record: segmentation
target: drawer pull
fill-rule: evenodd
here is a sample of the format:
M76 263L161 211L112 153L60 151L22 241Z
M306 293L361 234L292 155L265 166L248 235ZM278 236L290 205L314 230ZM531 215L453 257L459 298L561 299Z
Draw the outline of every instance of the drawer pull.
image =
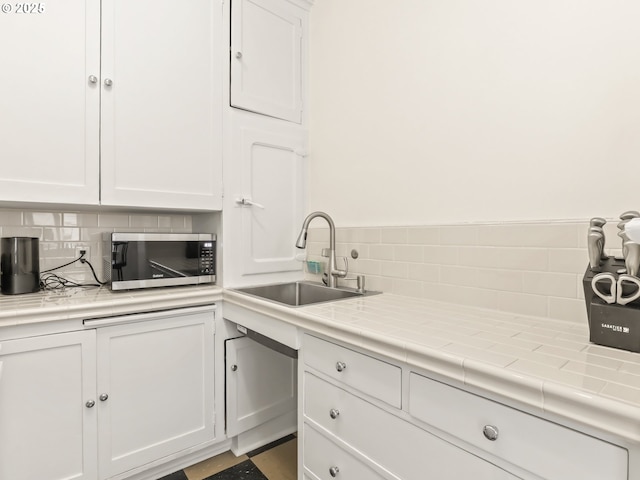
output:
M486 425L483 429L483 433L486 438L491 441L494 441L498 439L499 433L498 428L494 426L490 425Z
M339 472L339 468L336 466L332 466L331 468L330 466L329 472L332 478L337 476Z
M335 409L331 409L329 413L331 419L336 419L340 414L339 410Z
M336 363L336 369L339 373L340 372L344 371L347 367L346 363L340 361Z

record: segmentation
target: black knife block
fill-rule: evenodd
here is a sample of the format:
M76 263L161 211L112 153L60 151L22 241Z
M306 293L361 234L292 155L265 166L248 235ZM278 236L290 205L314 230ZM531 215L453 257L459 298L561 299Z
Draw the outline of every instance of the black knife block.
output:
M617 304L608 304L593 292L591 284L593 277L597 274L603 272L612 273L617 281L619 269L625 268L624 261L609 257L600 267L599 271L593 272L588 265L583 278L583 286L590 332L590 341L596 344L640 353L640 298L624 306ZM635 291L635 286L625 284L624 296L628 295Z

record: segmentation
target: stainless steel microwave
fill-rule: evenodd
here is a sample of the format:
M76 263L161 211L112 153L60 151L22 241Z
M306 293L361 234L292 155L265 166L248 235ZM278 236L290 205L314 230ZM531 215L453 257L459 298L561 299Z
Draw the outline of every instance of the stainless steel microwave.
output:
M104 273L113 290L122 290L170 286L216 283L216 234L149 233L115 233L103 234Z

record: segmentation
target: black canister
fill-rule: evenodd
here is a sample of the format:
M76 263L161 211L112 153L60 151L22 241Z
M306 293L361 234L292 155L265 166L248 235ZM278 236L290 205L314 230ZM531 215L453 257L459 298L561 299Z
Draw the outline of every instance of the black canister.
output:
M0 246L1 252L0 262L2 271L1 278L1 292L4 294L19 294L36 292L40 289L39 278L39 239L36 237L2 237Z

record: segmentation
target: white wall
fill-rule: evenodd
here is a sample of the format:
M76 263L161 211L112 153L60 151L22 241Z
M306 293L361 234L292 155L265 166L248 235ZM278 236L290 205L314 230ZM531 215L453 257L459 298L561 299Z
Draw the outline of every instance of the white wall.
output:
M310 88L310 209L330 212L339 226L390 225L422 225L463 222L587 218L593 216L615 217L627 209L640 209L640 78L640 2L627 0L318 0L311 11Z

